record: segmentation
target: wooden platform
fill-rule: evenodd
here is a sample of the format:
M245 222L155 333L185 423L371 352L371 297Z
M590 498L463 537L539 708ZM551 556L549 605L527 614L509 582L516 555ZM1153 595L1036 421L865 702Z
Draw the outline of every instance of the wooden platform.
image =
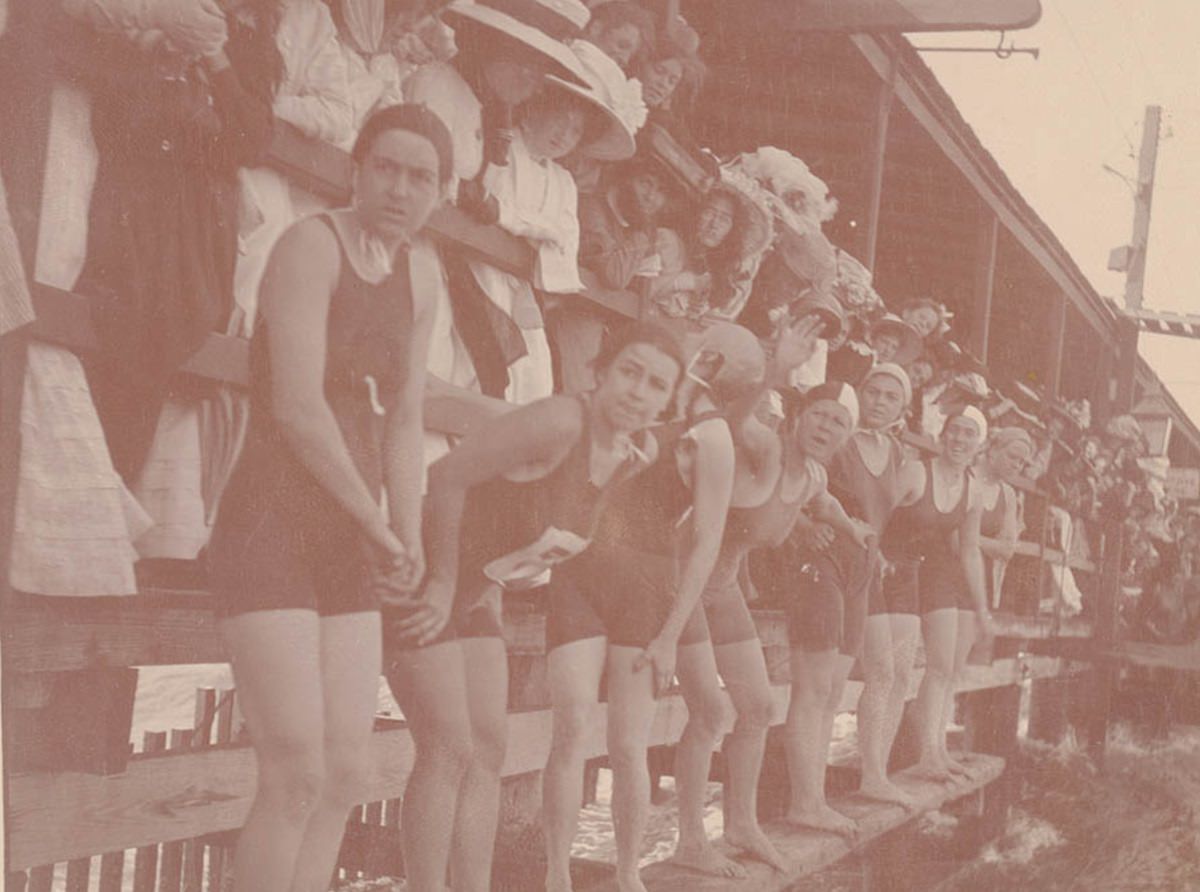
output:
M903 807L847 796L831 802L838 809L859 822L860 834L852 844L834 834L800 829L781 822L770 823L765 828L772 841L794 867L785 875L760 862L739 858L749 871L748 878L737 880L710 877L663 861L642 870L643 879L650 892L691 892L696 889L726 892L783 892L802 878L832 864L914 818ZM894 776L897 783L916 798L922 811L931 811L977 792L999 778L1004 771L1005 761L1000 757L967 753L963 757L972 774L950 785L919 779L910 770ZM585 888L582 892L618 892L614 880Z

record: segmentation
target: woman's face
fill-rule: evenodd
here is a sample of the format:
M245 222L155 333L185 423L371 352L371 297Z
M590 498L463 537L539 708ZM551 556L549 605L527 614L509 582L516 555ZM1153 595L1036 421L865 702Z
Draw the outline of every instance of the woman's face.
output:
M819 400L804 410L798 419L795 433L796 444L808 456L823 464L827 464L845 444L853 432L853 421L849 411L835 400Z
M1000 479L1011 482L1019 478L1033 457L1030 445L1022 440L1013 440L990 450L988 458L992 473Z
M597 372L594 398L596 406L614 430L628 432L639 430L651 424L667 409L682 371L676 360L653 345L645 343L633 343L621 350L608 366Z
M888 333L878 333L872 339L872 345L879 362L884 363L893 361L900 348L900 338L896 335Z
M442 198L438 155L432 143L422 135L407 130L393 129L381 133L374 139L362 160L356 167L354 181L354 206L362 227L386 241L396 242L405 241L421 229Z
M641 47L641 31L636 25L628 23L611 27L599 34L593 36L594 44L625 69Z
M733 228L735 209L733 199L726 195L716 195L710 197L701 209L697 222L697 239L701 246L710 250L719 247L729 235Z
M562 158L574 150L582 139L585 123L585 115L583 109L572 103L555 106L541 106L526 116L520 126L530 153L536 158L555 160Z
M905 408L904 391L901 383L889 374L876 374L867 378L860 388L858 394L861 414L860 423L865 428L875 430L885 428L899 420Z
M646 62L641 68L639 74L642 84L644 102L651 108L662 107L668 102L682 79L684 69L682 61L676 57Z
M917 330L923 338L927 338L937 330L940 318L936 311L926 305L904 310L903 319Z
M982 443L982 432L977 422L965 416L959 415L949 419L946 423L941 436L944 458L957 466L966 467L972 462Z
M923 387L931 381L933 377L933 367L928 361L922 360L917 360L910 365L906 370L908 372L914 391Z
M509 105L516 106L528 100L539 90L543 82L541 73L533 68L508 59L495 59L488 62L485 69L485 77L490 89L500 100Z

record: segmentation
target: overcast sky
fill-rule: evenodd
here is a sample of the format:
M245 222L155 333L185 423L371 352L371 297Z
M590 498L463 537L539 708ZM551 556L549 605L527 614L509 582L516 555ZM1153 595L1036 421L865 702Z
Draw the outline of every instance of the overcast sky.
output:
M1036 27L1009 35L1016 45L1041 48L1040 61L1020 54L1005 60L982 54L933 53L923 54L968 121L1019 190L1055 232L1102 295L1122 296L1124 276L1106 270L1109 249L1131 241L1133 204L1132 186L1102 167L1107 164L1134 182L1144 107L1149 103L1163 106L1162 139L1159 150L1148 257L1145 307L1200 314L1200 0L1042 0L1043 17ZM1193 418L1200 424L1200 340L1142 335L1140 349ZM996 34L909 35L914 45L994 46Z

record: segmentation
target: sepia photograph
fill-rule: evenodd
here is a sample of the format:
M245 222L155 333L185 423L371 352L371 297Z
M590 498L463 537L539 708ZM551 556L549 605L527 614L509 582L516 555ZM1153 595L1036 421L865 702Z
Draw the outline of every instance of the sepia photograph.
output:
M1200 2L1172 0L0 0L0 892L1200 892L1200 42Z

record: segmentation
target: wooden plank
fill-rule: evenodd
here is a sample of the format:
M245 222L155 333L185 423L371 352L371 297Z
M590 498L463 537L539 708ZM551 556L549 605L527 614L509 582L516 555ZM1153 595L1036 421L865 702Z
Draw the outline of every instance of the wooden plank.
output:
M1123 662L1146 667L1168 668L1183 671L1200 672L1200 643L1185 645L1162 644L1146 642L1122 641L1107 652L1109 656Z
M147 840L151 844L139 847L135 854L132 892L154 892L157 877L158 863L158 848L155 840ZM143 752L147 754L161 753L166 748L166 736L164 732L146 732L143 739ZM107 848L126 847L124 841L119 841Z
M979 157L979 149L958 130L958 124L947 116L945 108L951 104L944 96L932 95L909 68L911 63L902 62L896 85L896 97L931 137L946 158L956 167L1017 241L1043 268L1072 301L1097 334L1111 347L1115 340L1114 314L1101 300L1049 229L1020 198L1011 185L997 178L1003 175L993 161ZM886 46L880 38L868 35L854 35L850 38L882 79L888 76L892 45Z
M88 892L89 877L91 870L91 857L86 857L71 860L67 865L66 871L64 892Z
M125 861L125 855L124 851L105 853L101 858L100 867L98 892L122 892ZM215 888L213 892L219 892Z
M122 776L104 777L76 773L34 774L12 778L10 797L10 868L19 869L104 851L186 839L240 827L253 798L255 781L254 753L247 746L134 757ZM373 797L389 799L401 796L412 764L413 748L408 730L392 727L372 735L369 787ZM539 709L508 715L509 744L503 771L506 778L542 769L548 752L551 730L551 710ZM1075 671L1075 665L1057 657L1033 656L1000 660L989 666L968 665L960 693L1014 684L1029 678L1048 677ZM659 702L649 741L653 747L677 742L688 712L676 693ZM592 758L606 754L604 708L585 745L585 757ZM789 686L781 684L773 687L773 724L784 721ZM843 698L842 709L854 709L862 684L851 681ZM153 879L153 862L139 851L139 872L146 861ZM911 692L915 695L919 672Z
M831 805L858 822L859 832L853 843L833 834L802 830L780 821L768 822L763 828L791 867L785 874L758 861L738 858L749 873L745 879L733 880L704 876L666 862L653 863L642 871L642 878L649 892L710 892L741 890L748 892L782 892L794 888L800 879L842 859L889 832L913 820L915 816L898 805L871 802L851 796L833 798ZM964 760L970 771L968 776L947 784L920 779L910 770L892 775L895 782L917 800L920 812L936 810L946 804L972 795L1000 778L1005 768L1004 759L978 754L965 754ZM615 880L590 887L587 892L618 892Z
M30 870L28 882L27 886L28 892L52 892L55 870L54 865L41 865Z
M3 643L3 665L5 673L29 673L125 666L226 662L226 658L217 630L210 597L202 594L183 593L173 596L159 590L134 598L52 600L38 599L9 609L0 636ZM506 608L505 637L509 652L515 655L544 653L544 616L511 605ZM788 646L785 617L781 611L754 610L764 646ZM1044 625L1043 620L1030 620L1029 633L1019 637L1043 637L1047 634L1083 635L1082 626L1072 619L1057 627ZM1036 543L1018 543L1018 553L1030 553L1036 557L1039 553Z

